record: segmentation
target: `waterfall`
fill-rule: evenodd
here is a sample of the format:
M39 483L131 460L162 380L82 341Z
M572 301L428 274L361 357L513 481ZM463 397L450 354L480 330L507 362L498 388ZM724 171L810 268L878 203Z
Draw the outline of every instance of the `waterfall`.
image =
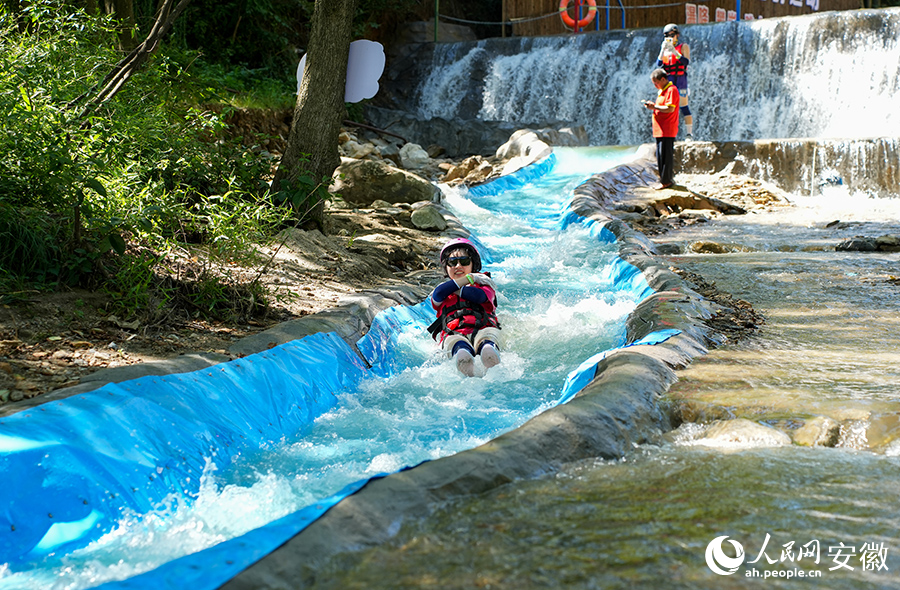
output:
M696 139L719 141L790 138L855 138L900 136L900 109L895 108L900 95L900 8L820 13L806 16L681 26L682 40L690 44L689 86ZM437 45L432 53L430 67L424 66L411 107L419 118L474 119L509 122L521 127L558 122L583 126L594 145L633 145L650 141L650 125L640 100L656 96L649 77L659 50L661 32L655 28L534 38L487 39L477 42Z

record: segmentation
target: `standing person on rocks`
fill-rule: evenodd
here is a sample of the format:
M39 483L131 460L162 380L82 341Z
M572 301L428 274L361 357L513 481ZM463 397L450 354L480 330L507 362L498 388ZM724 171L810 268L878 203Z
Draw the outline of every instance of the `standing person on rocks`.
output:
M449 241L442 249L440 255L440 265L448 280L437 286L430 297L438 319L427 329L436 340L439 336L443 350L455 359L458 370L466 376L474 376L475 369L474 358L479 354L486 370L500 363L498 344L501 330L496 316L497 296L496 287L487 273L481 273L481 258L475 245L467 239L458 238Z
M668 188L674 185L674 145L678 130L678 115L679 93L677 88L668 78L666 71L660 67L651 73L651 80L659 92L655 102L647 100L643 101L644 106L652 112L652 124L653 134L656 139L656 151L658 171L660 178L660 189Z
M679 107L685 123L686 140L691 141L693 119L689 105L689 92L687 76L687 67L690 61L690 46L686 43L679 43L679 30L676 24L669 24L664 27L664 38L657 61L657 66L662 67L666 72L670 81L678 88L680 98Z

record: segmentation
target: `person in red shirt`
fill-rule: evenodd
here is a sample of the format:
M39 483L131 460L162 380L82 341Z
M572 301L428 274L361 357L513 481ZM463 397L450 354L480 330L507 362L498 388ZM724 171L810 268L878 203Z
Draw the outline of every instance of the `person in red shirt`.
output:
M669 81L666 70L659 68L651 72L651 80L658 91L657 101L643 101L644 106L652 112L652 123L653 133L657 143L656 151L658 170L660 178L660 189L668 188L674 185L674 145L678 130L679 117L678 113L679 95L677 87Z
M679 42L679 30L676 24L669 24L664 27L664 38L657 61L657 66L665 69L671 82L678 88L680 100L680 111L684 121L686 135L684 140L689 141L693 140L692 133L693 118L688 102L689 92L687 71L691 55L688 43Z

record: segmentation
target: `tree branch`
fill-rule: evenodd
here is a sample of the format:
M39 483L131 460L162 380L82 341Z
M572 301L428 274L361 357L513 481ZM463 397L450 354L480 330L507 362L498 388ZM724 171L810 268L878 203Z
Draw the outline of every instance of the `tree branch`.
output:
M92 91L101 85L102 88L91 100L87 101L77 119L85 119L95 110L113 97L157 49L161 40L169 31L177 18L191 0L179 0L177 5L173 6L175 0L161 0L154 23L146 39L116 65L105 78L88 92L82 95L71 102L70 106L76 104L82 100Z

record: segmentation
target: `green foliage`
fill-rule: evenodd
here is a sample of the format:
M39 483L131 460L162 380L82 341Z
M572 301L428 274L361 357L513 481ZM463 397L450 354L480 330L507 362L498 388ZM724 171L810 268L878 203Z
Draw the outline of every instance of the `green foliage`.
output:
M265 78L278 79L295 79L297 62L307 46L311 22L315 5L314 0L192 0L177 23L173 42L185 50L200 52L208 63L221 65ZM421 15L422 5L421 0L359 0L353 31L354 37L378 38L385 26L389 28L417 14L415 18L431 18L429 14ZM149 26L155 5L152 0L135 0L138 19L145 29Z
M330 177L323 177L317 180L304 164L309 163L309 154L302 154L299 164L300 172L292 178L282 180L278 192L274 193L273 198L275 203L289 206L300 215L300 222L305 221L304 216L319 203L330 200L332 196L328 189L335 181Z
M31 281L42 283L54 282L58 279L61 269L62 258L59 246L61 226L52 222L36 210L28 208L11 206L0 201L0 271L6 280L0 280L1 291L22 290L26 282Z
M192 79L196 84L196 92L198 96L205 95L208 100L213 100L242 108L285 109L293 108L296 98L297 81L296 76L296 66L275 73L259 69L253 70L243 66L233 66L225 64L199 61L192 66Z
M399 23L409 20L411 16L421 11L421 3L416 0L359 0L353 33L355 37L370 37L376 31L384 26L394 26ZM432 14L425 18L434 18Z
M263 70L274 76L296 67L298 57L294 49L305 45L309 22L312 12L313 2L286 0L193 0L185 10L182 19L184 47L201 51L209 62L244 67L251 70Z
M91 113L90 118L81 118L80 97L90 97L118 59L114 33L106 21L77 12L61 0L33 0L14 15L0 12L0 148L0 291L9 295L68 285L105 285L124 314L153 313L175 302L209 313L233 313L233 307L258 312L266 301L257 284L242 287L240 279L218 275L210 269L186 279L173 279L170 272L176 259L220 259L232 263L255 263L253 244L267 242L292 211L274 206L266 191L274 162L257 148L244 146L227 135L228 108L206 108L233 79L215 79L216 69L196 66L203 62L196 53L170 50L156 55L115 97ZM253 303L234 301L244 295Z
M154 269L163 258L146 251L137 255L121 259L115 272L103 286L103 290L111 294L114 307L112 311L131 316L140 311L153 317L159 311L171 303L172 295L171 289L167 289L160 281L156 280Z

